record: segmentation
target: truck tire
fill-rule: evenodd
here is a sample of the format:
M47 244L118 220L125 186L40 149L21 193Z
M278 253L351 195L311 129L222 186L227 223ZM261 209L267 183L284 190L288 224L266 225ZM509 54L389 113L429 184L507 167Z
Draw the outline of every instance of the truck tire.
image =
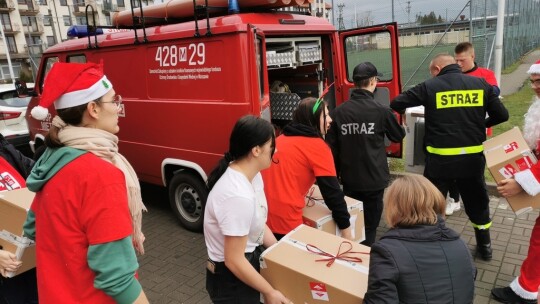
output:
M201 232L203 229L203 224L204 208L208 194L208 188L200 178L192 174L184 172L181 172L174 175L169 186L169 199L172 210L186 229L195 232Z

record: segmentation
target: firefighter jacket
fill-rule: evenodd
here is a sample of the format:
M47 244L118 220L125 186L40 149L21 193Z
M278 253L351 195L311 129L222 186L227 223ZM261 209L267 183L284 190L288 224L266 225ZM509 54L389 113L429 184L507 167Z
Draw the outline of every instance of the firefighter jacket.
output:
M425 176L437 178L465 178L483 175L485 163L482 144L486 137L485 128L501 123L508 120L508 112L501 102L494 90L484 79L463 74L457 64L452 64L443 68L437 76L419 84L395 98L391 104L391 108L400 113L404 113L406 108L421 105L425 107L425 132L424 143L426 151L426 161Z
M352 191L374 191L384 189L387 185L389 178L389 172L386 155L385 136L392 142L400 142L405 134L391 109L376 102L371 92L363 89L357 89L352 92L350 100L339 106L331 113L332 123L327 135L326 139L332 149L337 172L345 189Z

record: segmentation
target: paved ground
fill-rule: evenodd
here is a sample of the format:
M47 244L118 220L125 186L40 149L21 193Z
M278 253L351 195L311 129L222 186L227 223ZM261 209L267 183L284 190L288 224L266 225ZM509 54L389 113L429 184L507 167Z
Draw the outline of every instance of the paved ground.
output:
M140 278L144 289L152 303L210 303L205 288L205 270L206 250L202 233L190 233L181 227L170 209L166 190L155 186L143 185L143 195L149 211L144 217L143 228L146 235L146 254L140 258ZM496 286L505 286L519 274L520 266L527 253L531 229L538 214L538 210L516 217L505 200L492 195L490 205L493 219L492 238L494 257L492 261L486 262L475 258L478 274L475 284L476 288L475 304L497 303L489 298L490 290ZM530 65L540 58L540 49L523 57L523 64L512 74L502 75L501 89L503 97L519 90L527 78L526 72ZM475 247L474 232L464 212L460 211L447 218L448 225L459 233L469 245L470 250L474 254ZM384 223L379 228L379 236L387 230ZM492 187L490 193L497 195Z
M527 72L531 64L535 63L538 60L540 60L540 49L538 49L529 53L522 58L522 63L515 71L510 74L505 74L501 75L501 82L500 86L501 90L501 95L506 96L514 93L520 89L523 85L524 81L528 78Z
M149 298L152 303L211 303L205 291L205 266L206 252L203 235L189 232L182 228L172 213L167 201L167 194L165 189L144 184L143 193L149 212L144 215L144 231L146 235L146 254L140 258L140 278L143 286ZM504 199L492 197L490 204L493 219L492 234L492 240L494 251L493 261L487 262L475 258L475 263L478 269L478 274L476 282L476 292L474 304L497 303L489 298L490 289L496 286L506 286L519 272L520 266L527 252L529 239L534 221L538 215L538 211L533 212L516 217ZM460 211L447 218L448 225L461 234L462 238L468 243L473 254L475 249L474 232L464 212ZM379 229L379 235L388 229L383 224Z

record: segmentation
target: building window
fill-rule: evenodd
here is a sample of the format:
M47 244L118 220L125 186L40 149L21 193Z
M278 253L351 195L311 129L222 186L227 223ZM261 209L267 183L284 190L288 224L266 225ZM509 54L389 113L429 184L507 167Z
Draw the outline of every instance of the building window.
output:
M17 47L14 36L5 36L6 38L7 43L10 54L11 53L17 54L15 53L19 52L17 51Z
M61 6L67 6L67 0L61 0L59 1Z
M18 5L19 4L26 5L27 4L26 0L17 0Z
M85 1L83 0L73 0L73 4L77 6L81 6L84 7L85 5Z
M112 25L111 20L111 19L110 15L105 15L106 25Z
M50 26L52 23L52 16L50 15L45 15L43 18L43 24L47 26Z
M49 47L56 44L56 40L54 36L47 36L46 38L47 42L47 46Z
M86 22L86 17L76 17L76 24L79 25L84 25L88 24Z
M9 14L0 14L1 21L5 31L13 31L13 30L10 19Z
M125 5L124 0L117 0L117 5L120 7L125 7Z
M38 30L37 20L35 16L21 16L22 25L28 30L29 29L31 29L32 32L37 32Z
M39 0L39 5L47 6L47 0Z
M20 75L21 65L16 63L12 63L13 76L9 74L11 73L10 72L9 65L1 65L0 67L1 75L2 79L9 79L13 77L17 77L14 75Z
M64 25L67 26L71 26L72 24L71 17L68 15L64 15L63 17Z
M30 40L27 36L26 39L27 46L28 45L30 46L41 45L41 41L42 42L39 36L30 36Z

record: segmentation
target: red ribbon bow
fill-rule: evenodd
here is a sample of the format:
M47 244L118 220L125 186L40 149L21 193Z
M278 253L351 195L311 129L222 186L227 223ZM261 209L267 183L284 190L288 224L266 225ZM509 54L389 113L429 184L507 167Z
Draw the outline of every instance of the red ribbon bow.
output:
M316 187L311 187L308 191L305 196L308 200L306 204L306 207L311 207L315 205L316 201L323 201L323 199L322 198L314 197L313 195L315 188Z
M326 258L319 259L315 262L324 261L329 261L325 266L330 267L334 263L336 259L352 262L357 262L361 263L362 259L357 256L350 256L353 254L369 254L369 252L358 252L352 251L352 243L348 241L342 241L335 256L331 254L324 251L316 246L309 244L306 245L306 249L310 252L326 257ZM343 244L349 245L349 249L341 252Z

